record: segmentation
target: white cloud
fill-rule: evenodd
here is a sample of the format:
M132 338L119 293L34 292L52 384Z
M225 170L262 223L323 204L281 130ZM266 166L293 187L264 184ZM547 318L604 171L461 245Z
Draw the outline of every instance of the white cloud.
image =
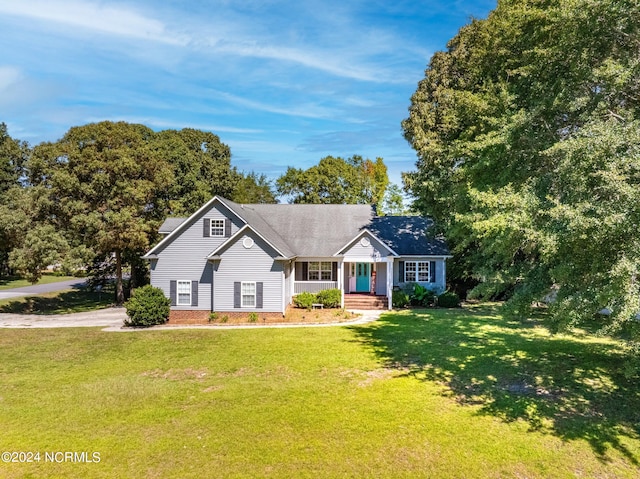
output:
M17 83L21 76L20 70L14 67L8 66L0 66L0 92L3 92L16 83Z
M0 13L4 14L37 19L47 22L61 24L107 34L158 41L173 44L186 44L186 38L174 34L169 35L164 24L158 20L146 17L129 8L104 5L96 3L73 0L32 0L26 1L0 0Z

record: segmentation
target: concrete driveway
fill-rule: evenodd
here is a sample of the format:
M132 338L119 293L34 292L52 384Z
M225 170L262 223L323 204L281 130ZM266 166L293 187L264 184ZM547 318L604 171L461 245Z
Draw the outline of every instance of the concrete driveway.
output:
M67 280L53 283L30 286L23 287L4 290L0 290L0 299L6 299L16 297L31 295L36 295L45 293L65 290L84 286L86 280L78 278L78 279Z

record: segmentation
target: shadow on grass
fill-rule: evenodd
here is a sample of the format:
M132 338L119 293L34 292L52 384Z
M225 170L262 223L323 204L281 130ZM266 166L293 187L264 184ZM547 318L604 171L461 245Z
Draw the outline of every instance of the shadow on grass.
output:
M19 297L9 300L0 307L0 313L29 314L45 315L52 314L62 314L89 311L104 308L110 306L113 301L113 293L108 291L104 291L100 293L83 288L74 289L57 293L52 293L35 296L29 296Z
M446 387L446 392L462 404L479 405L479 413L498 417L507 422L519 420L526 421L531 429L553 434L565 440L582 439L587 441L602 461L608 461L607 450L613 447L638 466L638 458L624 443L624 438L640 439L640 385L622 375L625 357L621 349L614 344L585 337L548 336L535 327L535 320L524 323L506 321L500 317L496 306L488 305L466 310L429 310L387 314L371 326L351 328L360 341L372 347L375 353L386 366L403 370L406 374L422 380L439 382Z

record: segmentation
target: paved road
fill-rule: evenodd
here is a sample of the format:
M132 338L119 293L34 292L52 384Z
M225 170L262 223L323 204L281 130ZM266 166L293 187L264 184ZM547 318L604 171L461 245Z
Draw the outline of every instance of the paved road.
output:
M0 299L4 299L30 295L36 295L51 292L59 291L74 288L79 288L85 284L85 280L80 278L75 279L46 284L36 285L10 289L0 291Z

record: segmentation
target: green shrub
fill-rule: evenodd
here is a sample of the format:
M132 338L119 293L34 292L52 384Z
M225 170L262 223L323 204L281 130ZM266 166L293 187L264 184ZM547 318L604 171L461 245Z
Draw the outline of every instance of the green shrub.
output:
M227 323L229 319L228 315L224 315L223 317L222 315L221 322L223 323Z
M170 311L170 300L165 297L164 293L161 289L148 285L135 289L131 297L125 304L126 311L129 318L124 321L125 326L144 327L165 323L168 319Z
M340 289L326 289L318 292L316 296L317 298L317 302L322 304L325 308L340 308L342 299L342 294Z
M250 312L248 316L248 321L254 323L252 322L256 322L258 318L258 316L256 312Z
M437 297L437 306L445 308L455 308L460 306L460 298L455 292L446 291Z
M392 304L394 308L401 308L405 307L409 304L410 300L409 296L406 292L402 291L392 291Z
M295 306L299 308L304 308L310 310L313 304L318 302L317 295L309 292L303 292L293 297L293 301Z
M412 305L419 306L423 306L427 307L433 305L436 297L434 292L428 289L421 285L416 283L410 296L410 300Z
M217 320L219 316L217 312L211 312L209 316L209 322L213 322L217 321Z

